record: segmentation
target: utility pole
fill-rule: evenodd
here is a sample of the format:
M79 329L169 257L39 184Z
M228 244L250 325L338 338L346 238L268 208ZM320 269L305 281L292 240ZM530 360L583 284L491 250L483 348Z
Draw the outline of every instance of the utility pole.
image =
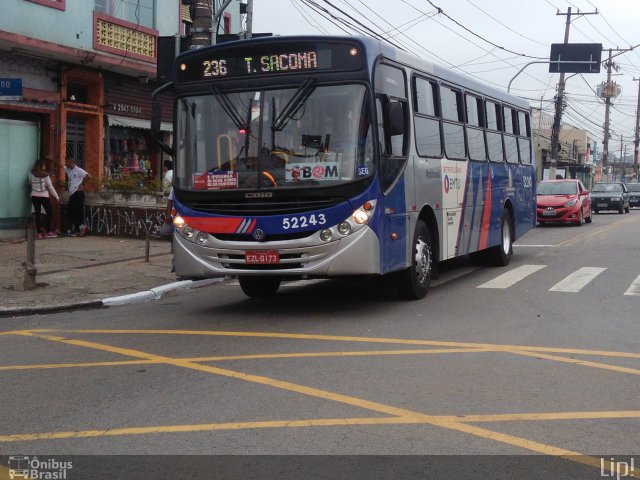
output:
M564 106L565 73L561 71L558 85L555 106L555 113L551 136L551 156L549 178L554 179L556 174L556 170L559 150L559 140L561 124L561 119ZM568 44L572 12L572 8L568 7L567 14L558 12L557 15L566 15L566 19L564 39L564 44ZM583 13L578 10L574 16L578 16L598 14L597 10L594 12Z
M246 26L241 38L246 39L251 38L252 34L253 7L253 0L247 0L246 7Z
M609 57L607 61L607 81L605 87L605 120L604 129L603 152L603 162L602 164L603 168L608 167L608 160L609 130L610 117L611 95L614 92L607 92L611 88L611 72L613 63L612 62L612 49L609 49Z
M209 4L207 0L195 0L194 6L192 36L191 49L197 49L209 45L210 41L210 33L212 25L211 22L211 13Z
M639 169L639 155L640 133L640 78L634 78L633 81L638 81L638 95L636 117L635 135L634 146L634 171L636 178L635 177L636 182L640 182Z
M214 46L217 42L218 23L222 15L232 0L225 0L216 11L213 7L211 10L211 33L210 44Z

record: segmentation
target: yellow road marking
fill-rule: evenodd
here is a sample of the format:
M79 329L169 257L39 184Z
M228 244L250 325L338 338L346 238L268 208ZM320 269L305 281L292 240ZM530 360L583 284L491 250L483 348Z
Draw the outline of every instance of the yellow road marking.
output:
M127 427L98 430L69 431L26 434L0 435L0 443L76 438L119 436L161 433L186 433L210 431L279 428L296 428L326 426L383 425L423 424L428 425L459 423L463 424L483 422L530 421L545 421L562 420L640 418L640 411L612 411L610 412L573 412L513 414L464 415L460 416L451 415L433 416L427 421L422 416L382 417L330 418L290 420L281 420L246 422L234 422L137 427Z
M190 362L213 362L260 359L304 358L323 357L339 357L401 355L418 355L452 353L464 353L489 352L493 350L481 348L463 348L443 349L413 350L390 350L368 351L352 351L289 353L261 354L255 354L224 356L214 356L178 358L174 359ZM0 366L0 371L67 368L86 367L117 366L157 364L165 363L164 360L131 360L125 361L82 362L78 363L44 364L20 365L12 365Z
M557 456L576 462L598 468L601 467L600 459L584 455L580 453L474 426L464 422L469 422L473 417L432 416L375 402L266 377L205 365L201 365L190 361L150 354L132 349L116 347L88 341L65 338L44 333L57 331L44 329L36 331L16 331L11 334L27 336L114 353L157 363L162 363L221 376L247 381L366 409L396 417L387 419L366 419L360 421L373 422L418 422L465 433L547 455ZM598 354L602 355L608 353L612 356L630 356L635 359L640 354L540 347L523 347L470 343L421 341L414 341L398 339L372 339L364 337L343 337L291 334L249 333L245 332L215 332L220 336L261 336L268 337L342 340L362 342L415 344L469 348L478 347L511 353L531 355L535 352L549 351L569 353ZM159 333L187 333L176 331L122 331L106 330L72 331L65 333ZM19 441L15 438L27 439L19 436L14 435L0 437L0 441ZM94 436L106 431L84 431L84 436ZM141 427L143 431L149 428L167 428L169 432L178 427ZM79 432L59 432L50 435L71 435ZM200 332L196 334L213 334L213 332ZM572 360L562 357L558 357L561 361ZM119 429L133 432L137 429ZM309 420L304 420L305 424L309 425ZM119 430L109 430L105 432L113 432ZM289 420L286 425L293 425ZM209 429L215 424L208 424ZM547 355L550 359L555 356Z
M509 353L537 358L583 366L620 372L635 375L640 375L640 370L631 368L590 361L545 354L541 353L513 350Z
M636 221L638 217L633 216L620 220L616 221L609 225L601 227L588 233L582 235L578 235L557 244L560 246L571 246L579 242L582 243L595 237L610 230L613 226L619 226Z
M125 349L97 343L51 336L38 336L49 340L127 355L137 358L163 360L168 364L194 370L256 383L298 393L329 400L402 418L407 417L432 425L519 447L527 450L548 455L559 456L580 463L592 466L600 466L600 460L593 457L588 457L580 453L501 433L466 424L447 418L441 418L358 398L261 376L203 365L181 360L149 354L131 349ZM23 332L22 335L37 336L33 333Z
M510 352L514 350L523 350L535 352L540 352L574 354L604 356L640 359L640 353L628 352L619 352L583 349L518 345L507 345L471 342L460 342L387 338L340 336L305 334L296 334L260 332L214 331L197 330L193 331L179 330L82 330L33 329L33 330L7 332L15 335L26 334L57 333L90 334L134 334L157 335L192 335L264 338L277 338L307 340L318 340L348 342L431 346L455 348L484 348L492 350Z

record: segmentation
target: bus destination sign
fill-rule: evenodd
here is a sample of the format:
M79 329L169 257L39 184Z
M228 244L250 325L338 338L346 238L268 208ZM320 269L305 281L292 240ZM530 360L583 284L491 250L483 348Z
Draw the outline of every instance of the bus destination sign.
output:
M212 80L241 77L266 76L277 74L291 74L318 71L351 71L363 68L365 57L362 47L354 42L333 43L325 42L279 42L264 44L217 47L206 48L184 54L177 59L177 81L185 81Z
M306 52L296 52L265 55L258 57L247 56L243 58L244 65L235 58L230 59L224 58L205 60L202 63L202 78L225 77L229 75L235 76L243 74L248 75L263 73L265 74L292 71L313 70L319 67L318 52L314 51L308 51ZM229 69L231 65L235 67L230 73Z

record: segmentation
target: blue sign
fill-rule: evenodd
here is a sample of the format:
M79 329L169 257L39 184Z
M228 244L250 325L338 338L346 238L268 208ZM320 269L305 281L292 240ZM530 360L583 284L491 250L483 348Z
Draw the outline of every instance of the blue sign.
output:
M0 78L0 99L7 100L21 100L23 96L22 79Z

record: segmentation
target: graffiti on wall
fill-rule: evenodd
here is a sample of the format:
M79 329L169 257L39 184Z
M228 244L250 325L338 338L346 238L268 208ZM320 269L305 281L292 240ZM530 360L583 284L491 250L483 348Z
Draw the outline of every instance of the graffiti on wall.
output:
M145 237L148 230L151 236L155 237L159 235L159 229L163 225L165 218L164 210L156 209L132 208L112 206L85 206L85 217L88 221L89 231L93 234L110 236Z

